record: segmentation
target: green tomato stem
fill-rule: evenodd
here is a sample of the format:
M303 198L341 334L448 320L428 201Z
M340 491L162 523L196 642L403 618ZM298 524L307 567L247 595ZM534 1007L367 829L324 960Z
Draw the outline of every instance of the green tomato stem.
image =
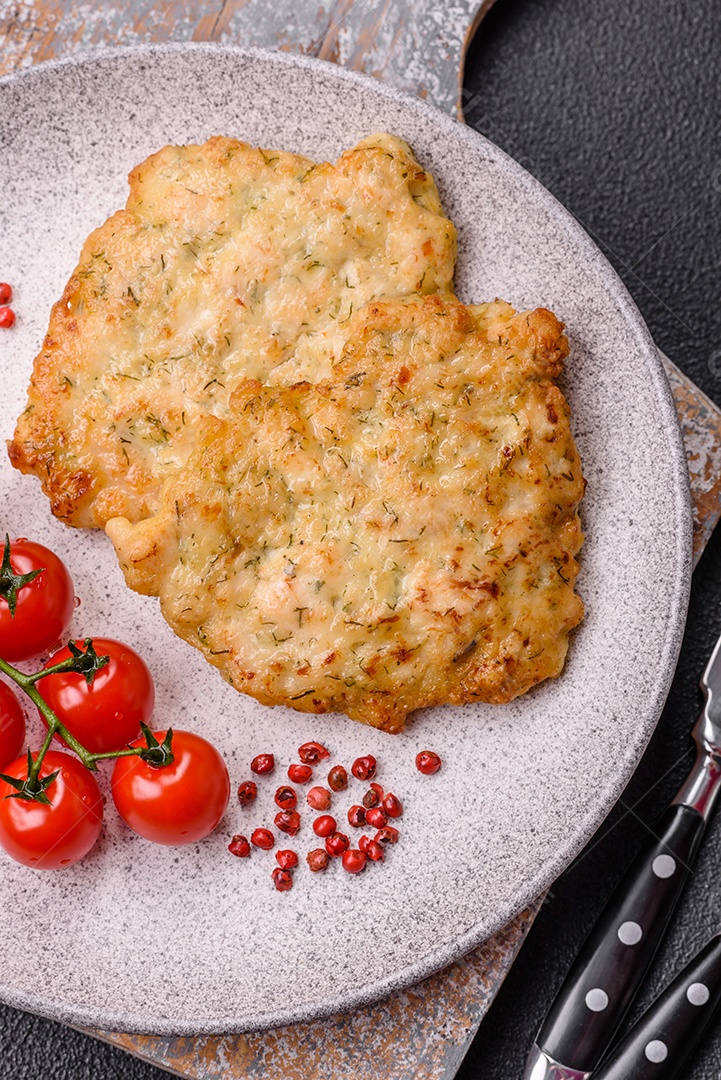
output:
M145 748L141 746L135 748L129 747L123 750L119 751L98 753L89 755L92 758L93 762L131 756L140 756Z
M40 769L43 761L52 741L55 732L49 727L39 753L34 761L28 775L28 785L31 790L36 790L38 782Z
M77 657L71 657L65 661L28 676L0 657L0 670L23 690L38 709L47 724L47 733L45 739L28 775L28 786L32 790L37 784L42 763L55 735L59 735L67 745L79 758L85 767L92 771L97 771L96 761L129 756L139 756L145 747L128 748L121 751L94 754L88 751L72 734L60 720L41 695L35 686L35 682L48 675L77 670Z
M72 656L61 662L50 667L44 668L30 675L23 676L29 683L34 684L40 680L50 675L68 672L77 672L77 657Z

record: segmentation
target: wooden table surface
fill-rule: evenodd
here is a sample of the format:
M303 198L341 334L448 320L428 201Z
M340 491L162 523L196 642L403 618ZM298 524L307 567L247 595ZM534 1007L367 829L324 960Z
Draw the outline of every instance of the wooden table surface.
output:
M0 0L0 76L36 63L102 47L136 44L151 41L203 41L268 46L318 56L367 72L417 94L461 118L463 61L469 39L494 0L457 0L445 9L433 0L341 0L324 6L317 0L118 0L113 5L57 0L12 3ZM385 1001L331 1019L259 1033L222 1037L164 1038L95 1031L96 1035L178 1075L200 1079L262 1077L266 1080L449 1080L454 1074L519 949L541 903L542 897L496 936L457 963L420 984ZM721 513L721 412L664 357L684 432L694 499L694 546L697 559Z

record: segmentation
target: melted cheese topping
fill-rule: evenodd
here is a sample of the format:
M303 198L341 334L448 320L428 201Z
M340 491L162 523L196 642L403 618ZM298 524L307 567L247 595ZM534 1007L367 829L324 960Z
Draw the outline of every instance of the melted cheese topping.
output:
M138 525L119 518L106 525L131 588L160 596L163 613L173 629L202 652L233 685L262 701L317 712L338 711L389 731L400 731L409 710L444 702L505 702L562 669L570 630L583 616L574 588L581 536L577 508L585 488L565 400L554 381L568 348L560 323L545 309L519 314L502 302L467 308L454 299L437 296L374 304L351 318L345 349L327 381L276 388L252 381L238 387L231 402L235 420L211 419L201 425L192 458L165 487L158 513Z
M347 340L352 314L372 299L451 290L455 255L455 229L442 212L434 181L417 163L407 145L391 135L378 135L363 140L332 165L285 152L262 150L219 136L200 146L167 146L131 172L128 205L87 238L77 267L52 315L43 348L35 362L28 402L8 451L16 468L39 476L55 514L73 525L94 527L119 514L136 521L157 509L161 484L189 459L203 417L228 417L231 393L248 377L264 382L283 364L282 382L326 377Z

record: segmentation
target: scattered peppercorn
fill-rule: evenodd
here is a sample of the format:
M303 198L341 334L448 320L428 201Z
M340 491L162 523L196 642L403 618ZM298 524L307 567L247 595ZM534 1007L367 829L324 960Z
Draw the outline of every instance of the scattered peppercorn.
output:
M396 818L402 816L403 810L401 802L394 794L390 793L384 796L382 806L389 818Z
M381 829L387 825L388 819L386 812L382 807L378 806L367 810L365 816L368 825L376 829Z
M313 821L313 830L318 837L325 838L336 832L337 824L335 818L330 815L322 815Z
M437 772L441 767L441 759L434 751L422 751L416 757L416 768L422 773L426 775L431 775Z
M366 847L365 853L368 859L376 862L380 862L384 861L385 855L382 845L378 842L374 840L370 840Z
M338 792L346 789L348 785L348 775L346 769L340 765L336 765L328 772L328 783L333 792Z
M328 854L334 857L339 857L350 848L350 841L347 835L335 831L332 835L327 838L325 846Z
M289 766L287 773L289 779L294 783L303 784L308 782L312 777L313 771L311 767L305 764L298 764L294 763Z
M274 798L276 804L283 810L291 810L297 805L297 798L295 790L288 786L281 786L276 791Z
M273 833L269 830L265 828L256 828L251 835L251 843L257 847L266 850L272 849L275 845L275 839Z
M324 871L327 867L330 861L328 853L323 849L319 848L311 851L306 855L306 861L311 871L316 872Z
M257 786L255 782L251 781L243 781L238 788L238 799L242 807L246 807L257 798Z
M293 878L291 872L278 867L272 871L272 877L277 891L282 892L291 890L293 886Z
M364 780L372 780L376 773L377 761L372 755L366 755L356 759L351 768L351 772L357 779Z
M350 849L343 852L342 857L342 863L344 870L352 874L357 874L363 871L366 865L366 855L359 850L354 849Z
M277 828L282 832L292 836L296 835L300 829L301 823L300 814L294 810L285 811L281 810L276 815L274 821Z
M307 795L307 802L312 809L320 811L329 809L332 801L331 793L327 789L317 786L310 789Z
M387 820L402 817L404 805L392 791L385 794L382 785L374 781L377 765L375 757L369 754L356 758L351 768L354 778L370 782L361 804L355 804L346 811L349 825L356 829L367 825L376 830L375 836L359 835L356 848L352 848L349 837L337 831L336 817L324 812L312 822L313 832L325 842L325 848L316 848L305 855L310 871L316 873L326 870L331 857L339 858L346 873L357 874L365 869L368 861L384 862L385 846L398 843L399 831ZM301 828L301 816L297 809L298 792L286 784L275 790L274 800L280 809L274 819L275 826L280 832L295 836ZM331 755L321 743L310 741L297 748L300 761L289 765L287 772L289 780L296 784L307 784L313 776L313 767ZM315 811L330 810L333 794L348 788L348 771L341 765L334 765L327 774L328 788L318 785L310 788L306 796L307 804ZM237 857L249 857L252 846L268 850L275 846L276 838L269 828L256 828L249 839L242 835L233 836L227 849ZM276 889L282 892L293 888L293 871L298 865L298 854L288 848L276 851L277 868L271 873ZM441 768L441 758L432 751L422 751L416 757L416 767L427 776ZM274 754L259 754L251 761L251 770L259 776L272 772L275 766ZM238 800L243 808L257 800L258 787L254 781L245 781L238 786Z
M246 837L241 835L234 835L228 847L230 853L238 857L244 858L250 855L251 849L250 845Z
M264 775L272 772L275 766L274 754L258 754L251 762L250 767L253 772L259 775Z
M367 817L366 811L363 806L355 805L349 808L347 815L348 821L351 826L355 828L363 827L366 823Z
M320 744L316 742L307 742L298 748L298 755L301 761L307 765L316 765L320 760L324 760L330 757L330 752Z
M398 830L395 827L387 825L379 830L374 837L374 841L380 844L393 844L397 843L399 836Z

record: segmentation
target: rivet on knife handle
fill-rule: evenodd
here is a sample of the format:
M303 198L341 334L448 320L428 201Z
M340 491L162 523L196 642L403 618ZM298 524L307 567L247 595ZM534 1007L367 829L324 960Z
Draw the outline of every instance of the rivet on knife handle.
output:
M704 831L705 819L694 809L685 805L671 805L618 886L579 954L540 1031L536 1044L554 1061L582 1073L592 1072L610 1043L656 952L689 873Z
M712 1019L721 999L721 936L716 936L690 963L647 1011L593 1076L595 1080L674 1080L681 1075L683 1067Z

